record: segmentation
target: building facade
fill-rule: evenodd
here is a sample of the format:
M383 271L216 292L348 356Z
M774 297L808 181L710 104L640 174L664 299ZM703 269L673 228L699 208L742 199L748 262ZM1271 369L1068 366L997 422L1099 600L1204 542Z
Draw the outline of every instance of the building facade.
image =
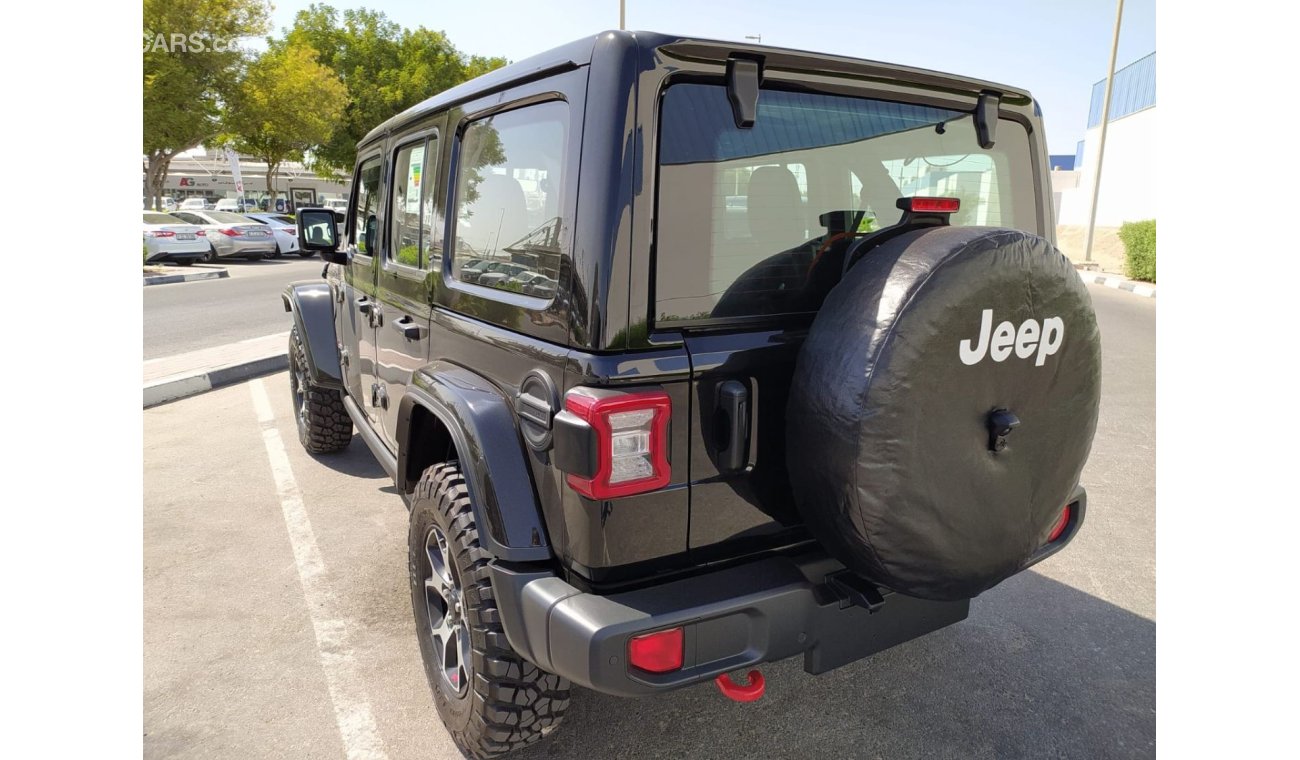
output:
M203 197L210 201L239 197L232 169L223 151L200 148L177 155L172 161L162 194L180 201L192 197ZM347 198L350 179L342 174L334 179L323 179L298 162L287 162L280 167L274 183L280 209L318 205L331 198ZM266 181L266 164L251 157L239 156L239 167L244 190L244 198L258 203L268 196ZM144 194L148 194L147 183Z
M1096 219L1097 227L1117 227L1125 222L1151 219L1156 217L1158 134L1156 107L1156 57L1155 52L1115 72ZM1094 84L1087 130L1077 149L1073 172L1054 172L1053 190L1057 200L1058 226L1086 226L1089 221L1093 182L1097 172L1102 108L1105 86L1105 79Z

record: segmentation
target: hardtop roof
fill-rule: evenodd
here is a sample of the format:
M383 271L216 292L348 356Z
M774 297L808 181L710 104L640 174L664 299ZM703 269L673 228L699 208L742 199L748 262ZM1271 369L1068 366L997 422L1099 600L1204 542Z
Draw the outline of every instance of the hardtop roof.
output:
M987 90L1002 93L1004 103L1028 104L1033 101L1028 92L1023 89L963 76L895 64L810 51L641 31L610 31L576 40L500 68L437 94L399 113L374 128L358 144L359 148L369 144L430 112L473 99L516 83L554 72L576 69L591 64L599 42L630 42L645 51L655 50L676 57L723 61L732 52L762 54L773 67L806 69L810 66L831 71L888 77L935 87L973 93Z

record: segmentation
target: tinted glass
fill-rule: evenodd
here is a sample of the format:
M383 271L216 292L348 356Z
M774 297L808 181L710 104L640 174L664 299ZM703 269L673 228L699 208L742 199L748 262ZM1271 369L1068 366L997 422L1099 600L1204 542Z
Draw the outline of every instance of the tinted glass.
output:
M351 234L358 253L371 256L377 237L377 206L379 199L379 190L381 174L381 160L376 156L365 160L358 169L355 184L355 221Z
M455 248L451 266L453 278L522 293L522 283L507 281L520 271L530 271L557 277L559 269L562 236L566 233L567 221L562 217L563 171L568 125L567 105L557 100L501 113L468 125L460 143L456 193ZM483 263L500 265L489 272ZM466 265L476 259L481 260L471 268Z
M144 217L143 222L147 224L171 224L184 223L182 220L168 214L158 213L144 213Z
M859 236L896 223L902 215L895 202L903 196L947 196L961 199L961 211L953 216L952 224L1004 226L1040 233L1027 131L1015 121L1001 120L994 149L979 149L971 113L869 99L763 89L753 129L737 129L724 86L680 83L664 93L660 142L656 260L656 318L660 323L797 313L815 310L829 285L813 268L823 257L830 262Z
M392 231L388 257L402 264L414 267L422 266L420 244L421 188L428 184L425 169L426 149L424 143L403 147L397 152L394 164L391 216Z

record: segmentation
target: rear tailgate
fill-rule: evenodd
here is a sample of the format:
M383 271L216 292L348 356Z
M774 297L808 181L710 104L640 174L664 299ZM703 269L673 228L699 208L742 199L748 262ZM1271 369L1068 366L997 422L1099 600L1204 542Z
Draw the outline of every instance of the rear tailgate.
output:
M792 497L799 480L786 466L786 410L796 359L823 298L839 277L845 253L859 238L900 220L899 197L954 196L963 201L953 224L1012 227L1041 232L1029 133L1021 123L1003 118L994 148L980 148L973 112L916 103L786 89L772 82L764 83L753 128L738 129L724 83L693 80L669 85L661 98L659 127L654 328L683 334L692 369L690 435L690 550L700 560L711 560L784 544L806 536Z

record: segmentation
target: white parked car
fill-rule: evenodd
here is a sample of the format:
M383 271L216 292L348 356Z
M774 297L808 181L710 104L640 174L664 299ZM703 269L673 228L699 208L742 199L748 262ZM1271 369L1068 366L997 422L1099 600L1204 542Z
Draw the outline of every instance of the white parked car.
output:
M205 198L197 197L192 197L184 200L179 207L180 210L206 210L210 207Z
M247 210L254 209L256 205L252 202L245 202L238 198L232 199L220 199L215 205L214 210L241 213Z
M184 221L201 226L206 233L210 249L204 261L211 261L217 258L244 258L256 261L275 254L275 241L271 228L267 225L253 221L243 215L219 211L195 211L179 210L174 214Z
M188 266L201 259L209 252L210 247L203 229L199 226L190 224L179 218L162 212L143 211L143 243L148 253L146 261L150 263L173 262L183 266Z
M272 230L276 245L276 250L272 257L277 258L284 254L295 253L304 258L312 256L313 252L301 250L298 244L296 220L292 217L282 214L272 214L257 212L243 215L254 221L268 225Z
M321 207L346 213L348 202L346 198L329 198L331 199L326 199L321 202Z

